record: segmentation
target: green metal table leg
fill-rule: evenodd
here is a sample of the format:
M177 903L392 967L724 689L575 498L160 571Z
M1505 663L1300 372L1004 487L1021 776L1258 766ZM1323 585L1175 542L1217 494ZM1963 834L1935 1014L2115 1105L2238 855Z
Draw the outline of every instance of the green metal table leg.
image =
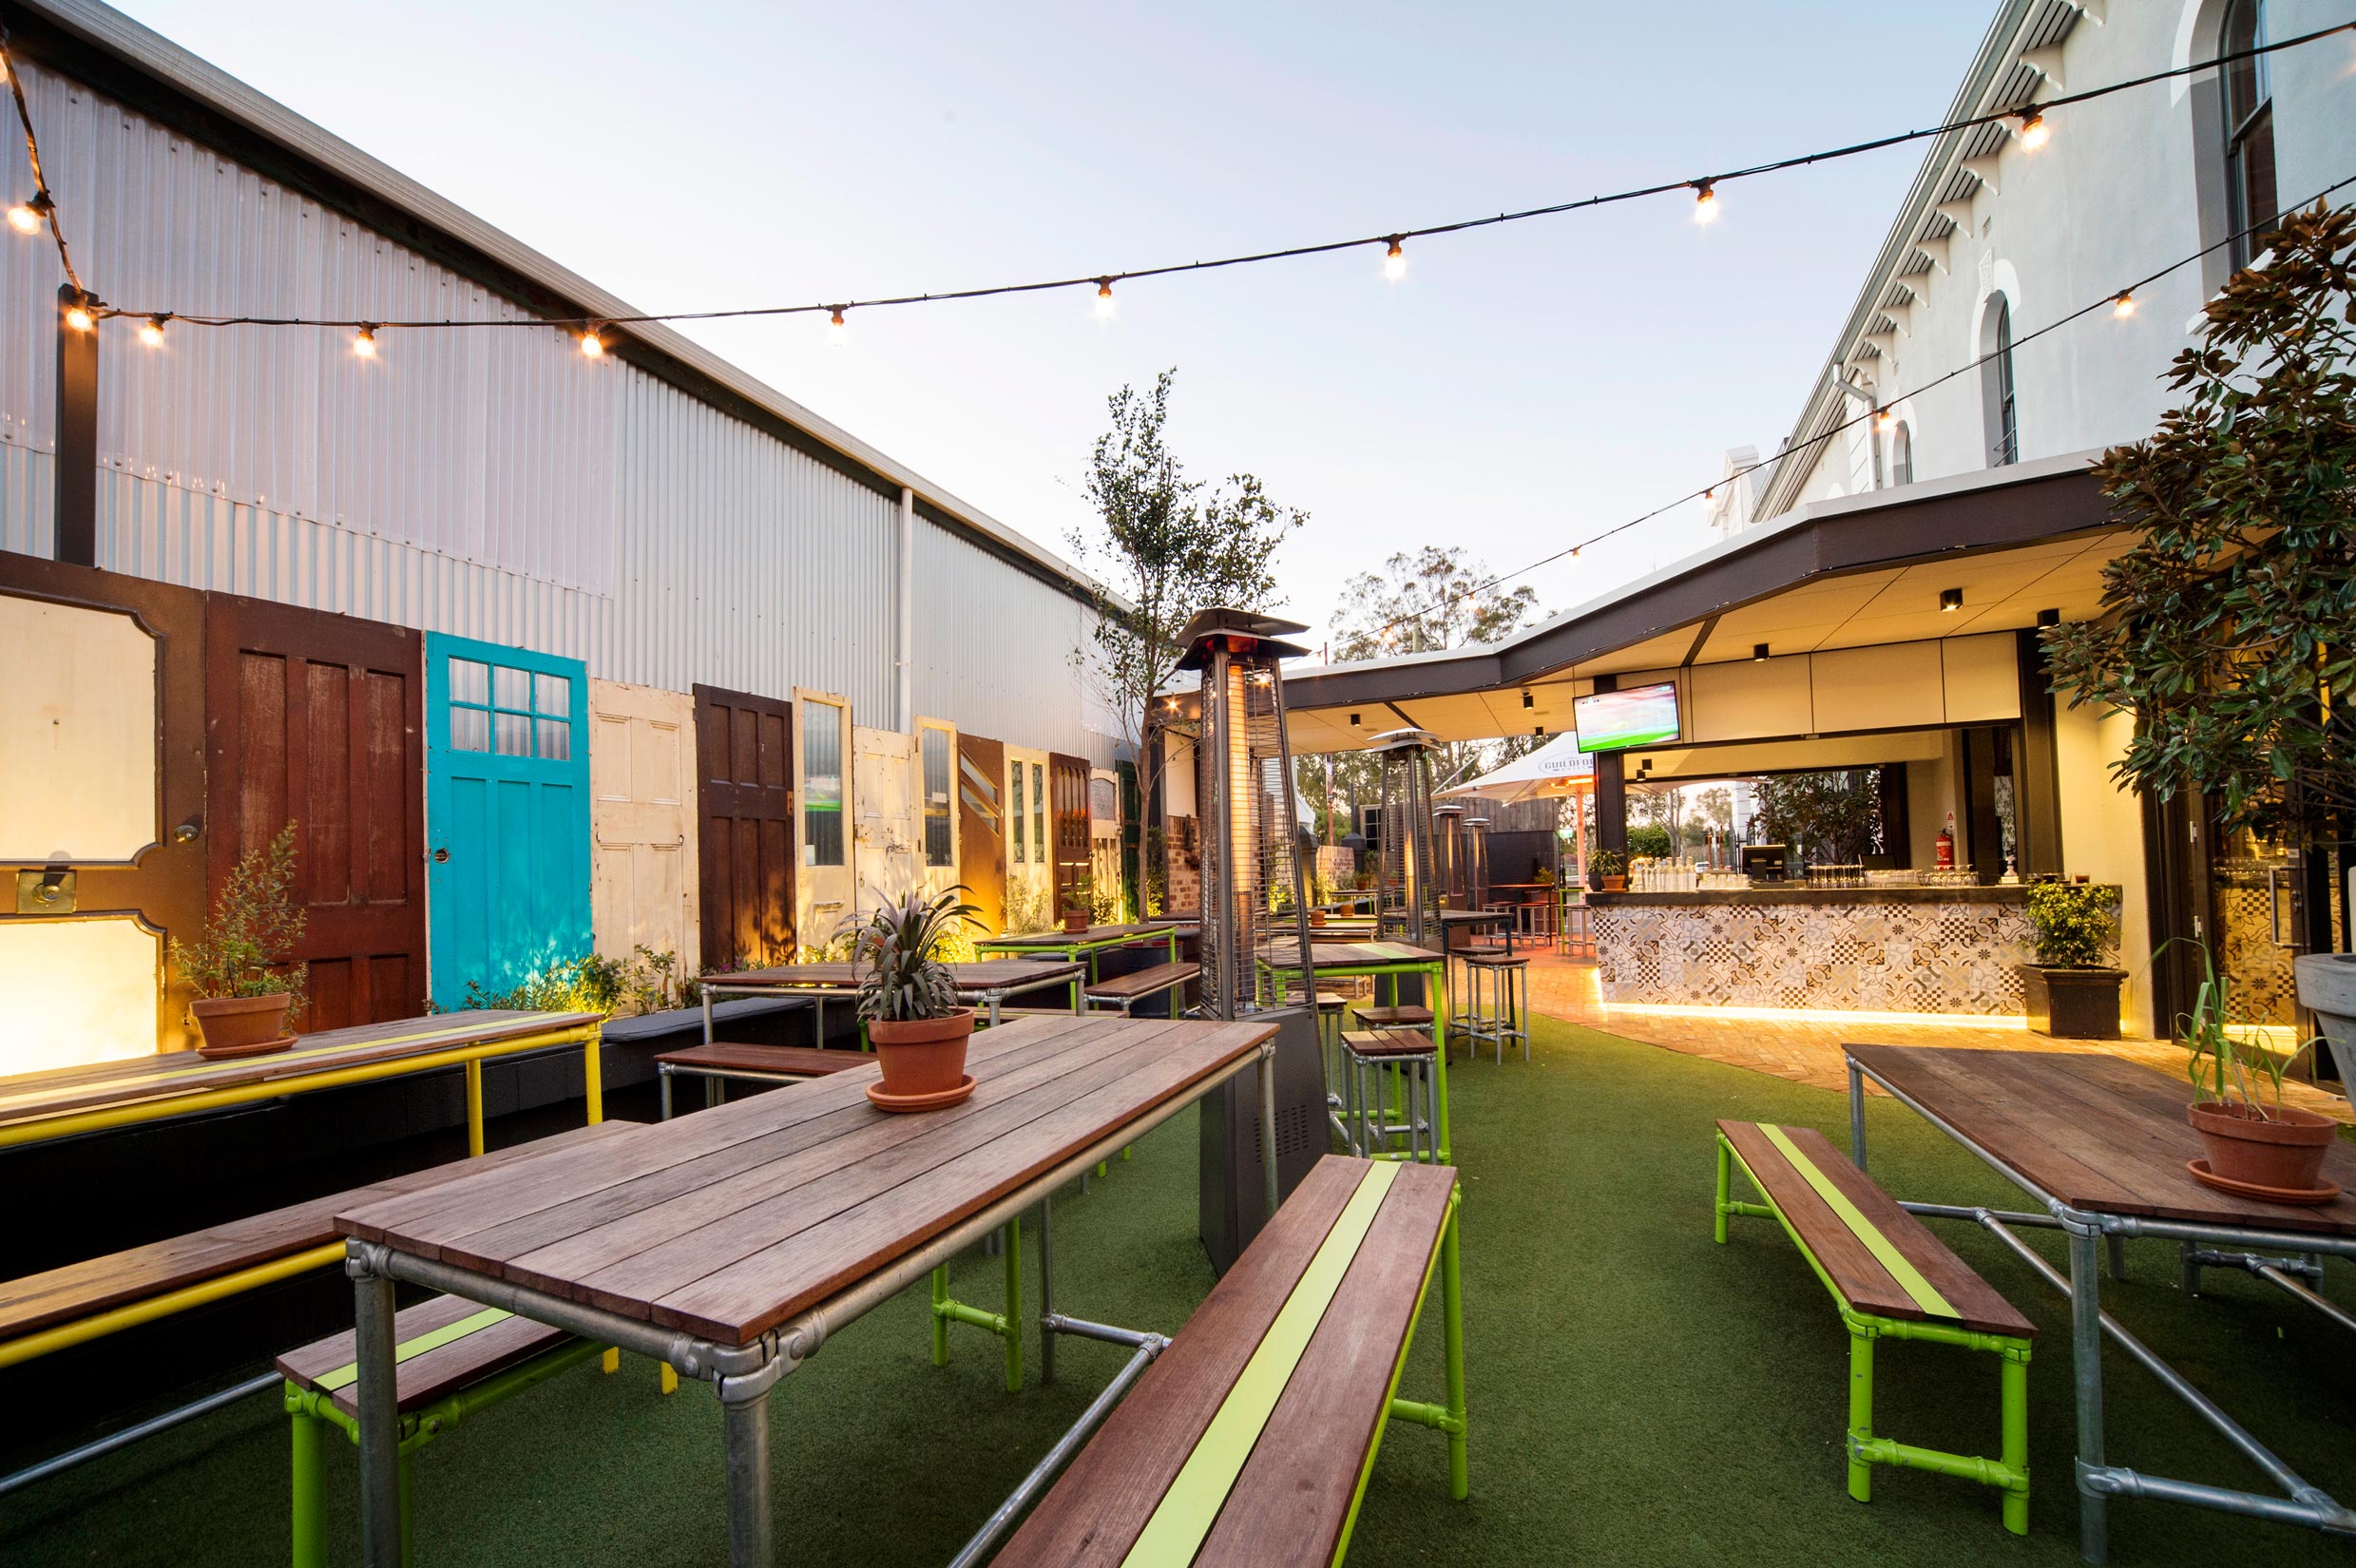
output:
M1019 1215L1009 1218L1005 1231L1005 1282L1006 1303L1004 1311L1006 1381L1008 1393L1020 1393L1023 1386L1021 1223Z
M2001 1457L2005 1469L2021 1480L2018 1486L2007 1486L2002 1505L2002 1523L2009 1532L2024 1537L2028 1532L2028 1477L2027 1352L2026 1348L2003 1353L2001 1373L2002 1425Z
M1458 1501L1468 1498L1468 1469L1459 1241L1461 1194L1451 1197L1451 1211L1442 1241L1442 1274L1446 1397L1450 1425L1448 1428L1450 1496Z
M948 1362L948 1318L945 1310L949 1304L948 1266L944 1263L931 1272L932 1314L931 1318L932 1360L936 1367L946 1367Z
M1715 1138L1715 1189L1714 1206L1714 1241L1722 1246L1727 1240L1728 1203L1731 1196L1732 1155L1731 1147L1722 1135Z
M1868 1329L1851 1323L1848 1438L1848 1491L1853 1500L1864 1502L1871 1501L1870 1464L1864 1456L1863 1445L1872 1443L1872 1411L1873 1333Z
M1433 1072L1434 1139L1439 1163L1450 1163L1452 1146L1448 1110L1446 1029L1448 1014L1448 990L1445 962L1432 974L1435 1051Z
M292 1417L292 1561L295 1568L323 1568L325 1511L323 1464L326 1425L297 1408Z

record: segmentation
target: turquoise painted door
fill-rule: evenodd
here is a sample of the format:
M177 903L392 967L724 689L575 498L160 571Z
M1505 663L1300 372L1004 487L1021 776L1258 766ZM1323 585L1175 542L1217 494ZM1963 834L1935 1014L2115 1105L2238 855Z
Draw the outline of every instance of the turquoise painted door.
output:
M469 985L493 997L554 964L591 952L590 826L585 667L581 661L431 633L427 640L427 684L430 982L433 1001L444 1009L467 1005Z

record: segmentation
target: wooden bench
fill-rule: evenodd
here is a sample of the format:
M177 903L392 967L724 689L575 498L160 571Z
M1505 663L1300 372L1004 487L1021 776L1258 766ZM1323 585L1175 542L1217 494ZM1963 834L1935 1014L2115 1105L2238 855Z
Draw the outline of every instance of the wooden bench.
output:
M1927 1469L2001 1488L2004 1528L2020 1536L2028 1531L2027 1370L2036 1327L1815 1130L1722 1119L1717 1122L1714 1238L1724 1244L1729 1215L1773 1217L1781 1223L1836 1301L1850 1336L1848 1487L1857 1501L1870 1501L1870 1467L1876 1463ZM1876 1338L1930 1341L1997 1354L2000 1362L2002 1456L1997 1461L1910 1445L1873 1434L1872 1357ZM1767 1201L1761 1205L1732 1197L1732 1172L1737 1164Z
M859 1050L724 1042L711 1042L661 1053L656 1056L661 1120L672 1119L672 1079L680 1073L702 1079L707 1105L723 1102L727 1080L796 1081L824 1077L875 1061L872 1055Z
M334 1214L383 1197L412 1193L546 1152L616 1136L632 1124L606 1121L469 1159L392 1177L375 1183L0 1284L0 1368L311 1271L341 1265L344 1248L332 1224Z
M1380 1440L1392 1417L1432 1426L1448 1435L1451 1496L1468 1496L1453 1168L1326 1157L1313 1168L993 1560L998 1568L1109 1568L1125 1560L1274 1568L1322 1568L1342 1560ZM1395 1393L1424 1297L1436 1272L1443 1285L1446 1405L1403 1401Z
M1123 1015L1129 1014L1138 1002L1179 989L1197 978L1199 965L1182 962L1169 962L1091 983L1083 989L1087 1004L1117 1006ZM1172 1004L1174 1014L1182 1004L1182 997Z
M397 1455L403 1501L401 1560L412 1560L409 1516L410 1456L454 1427L468 1416L599 1353L600 1345L498 1310L446 1294L397 1312L394 1321L398 1433ZM293 1422L292 1527L294 1568L318 1568L323 1562L327 1507L324 1443L331 1427L358 1444L356 1337L348 1329L278 1357L276 1369L285 1381L284 1403ZM662 1379L665 1393L676 1387L674 1373Z
M1360 1005L1352 1009L1362 1023L1370 1029L1429 1027L1434 1022L1434 1012L1428 1006L1407 1004L1403 1005Z

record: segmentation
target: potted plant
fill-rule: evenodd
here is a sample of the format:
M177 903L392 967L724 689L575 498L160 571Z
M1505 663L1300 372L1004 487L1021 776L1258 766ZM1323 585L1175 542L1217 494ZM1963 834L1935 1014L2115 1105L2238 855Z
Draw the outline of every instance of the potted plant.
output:
M956 985L947 965L934 955L938 943L972 922L977 909L958 897L968 889L961 884L929 901L913 891L875 911L852 933L852 963L864 968L857 995L857 1014L878 1057L882 1081L868 1090L871 1100L888 1110L925 1110L954 1103L971 1094L974 1081L964 1070L968 1040L974 1023L974 1009L960 1005Z
M1064 889L1059 896L1063 929L1067 933L1081 933L1088 928L1092 916L1092 878L1083 873L1079 879Z
M2189 1053L2188 1075L2195 1096L2187 1115L2207 1151L2207 1159L2191 1164L2192 1175L2211 1185L2284 1203L2322 1203L2338 1195L2337 1185L2320 1180L2321 1166L2339 1135L2332 1119L2280 1103L2285 1071L2313 1044L2311 1041L2283 1061L2262 1045L2243 1045L2231 1031L2227 987L2204 945L2200 947L2205 977L2197 991L2193 1010L2178 1020Z
M1626 857L1619 851L1601 850L1592 857L1592 869L1599 881L1600 890L1606 892L1619 892L1624 890Z
M2168 802L2182 789L2214 802L2216 831L2312 844L2342 836L2356 803L2356 643L2347 636L2347 605L2356 591L2356 552L2347 548L2347 475L2356 465L2356 323L2343 308L2356 239L2356 209L2323 204L2283 216L2264 268L2237 271L2206 308L2202 341L2177 354L2166 379L2179 399L2148 439L2108 450L2093 469L2119 526L2138 530L2138 542L2106 565L2100 613L2041 633L2056 690L2076 702L2123 710L2136 720L2124 756L2112 767L2118 783ZM2356 961L2317 953L2294 964L2301 1004L2319 1016L2345 1082L2356 1076Z
M293 899L296 824L290 821L268 846L250 849L241 855L220 888L210 919L193 942L170 941L171 961L196 991L189 1009L200 1033L199 1054L209 1060L263 1054L291 1047L295 1038L285 1027L288 1013L307 985L307 966L285 961L305 928L305 914Z
M2107 965L2116 938L2120 889L2115 886L2053 882L2032 887L2027 905L2035 934L2036 964L2021 966L2028 1027L2057 1039L2118 1039L2119 1035L2119 993L2126 972Z

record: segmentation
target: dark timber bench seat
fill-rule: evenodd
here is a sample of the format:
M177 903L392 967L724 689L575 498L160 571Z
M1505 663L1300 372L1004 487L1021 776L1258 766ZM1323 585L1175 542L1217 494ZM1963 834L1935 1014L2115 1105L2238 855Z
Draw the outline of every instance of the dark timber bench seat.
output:
M413 1193L522 1158L618 1135L631 1124L607 1121L476 1157L389 1178L365 1186L0 1284L0 1367L10 1366L313 1270L340 1266L344 1249L333 1226L333 1215L383 1197Z
M1385 1426L1393 1416L1436 1427L1448 1434L1452 1496L1466 1497L1460 1306L1456 1287L1456 1172L1450 1167L1326 1157L1312 1170L993 1560L997 1568L1112 1568L1126 1561L1259 1568L1322 1568L1341 1561ZM1443 1283L1447 1405L1439 1407L1398 1399L1395 1391L1425 1294L1436 1272Z
M1872 1464L1923 1468L2001 1488L2004 1527L2026 1535L2028 1494L2026 1391L2034 1325L1815 1130L1722 1119L1717 1122L1714 1238L1724 1244L1729 1215L1773 1217L1781 1223L1838 1304L1850 1336L1848 1491L1859 1501L1869 1501ZM2002 1455L1997 1461L1920 1447L1875 1436L1872 1429L1872 1354L1875 1338L1924 1340L2000 1356ZM1763 1206L1732 1198L1732 1171L1738 1165L1766 1200Z
M403 1503L402 1561L412 1558L409 1522L410 1456L460 1424L467 1416L599 1353L596 1342L447 1294L402 1310L394 1316L399 1466ZM276 1367L285 1381L284 1405L293 1419L293 1568L318 1568L323 1561L327 1503L323 1445L331 1426L357 1444L357 1373L354 1333L348 1329L279 1356ZM677 1386L666 1376L664 1392Z
M798 1081L824 1077L875 1061L872 1054L859 1050L724 1042L711 1042L659 1053L655 1058L660 1085L661 1119L668 1121L672 1113L672 1079L680 1074L701 1078L709 1104L722 1103L727 1080Z
M1198 965L1187 962L1170 962L1093 982L1084 986L1084 995L1090 1005L1116 1006L1126 1016L1139 1002L1172 991L1179 991L1197 977ZM1174 1015L1183 1004L1182 995L1172 1003Z

